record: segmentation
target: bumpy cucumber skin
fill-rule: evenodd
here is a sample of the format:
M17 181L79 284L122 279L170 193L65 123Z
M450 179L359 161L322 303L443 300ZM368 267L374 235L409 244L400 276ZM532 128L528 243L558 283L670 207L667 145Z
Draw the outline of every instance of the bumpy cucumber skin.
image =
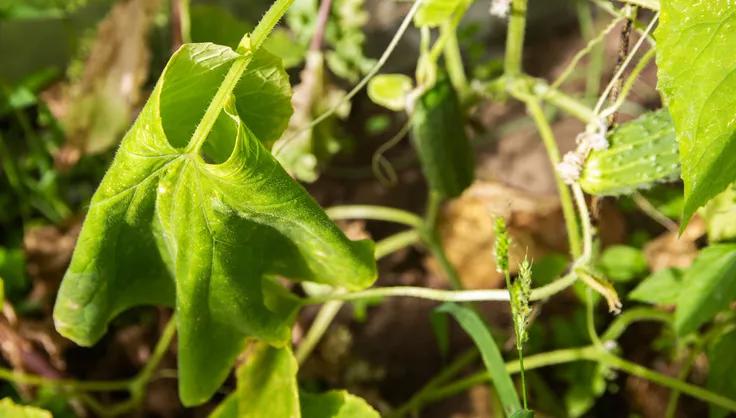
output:
M452 85L446 77L441 77L432 88L425 92L416 100L412 117L412 142L418 154L422 169L431 190L444 197L457 197L474 181L474 160L473 151L465 132L463 115L457 95Z
M611 132L608 139L610 145L608 149L591 152L585 164L579 181L584 191L592 195L611 196L629 194L638 189L646 189L657 183L675 180L680 176L680 169L677 144L673 122L666 108L643 115L636 119L621 125Z

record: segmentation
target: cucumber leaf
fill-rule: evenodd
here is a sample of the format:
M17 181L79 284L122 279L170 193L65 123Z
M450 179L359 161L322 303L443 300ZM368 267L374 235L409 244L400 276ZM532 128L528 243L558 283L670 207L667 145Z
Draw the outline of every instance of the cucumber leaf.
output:
M379 414L363 400L345 391L333 391L317 394L299 392L297 382L298 364L289 348L275 348L259 342L248 355L246 362L238 370L237 375L238 381L236 391L227 397L208 418L258 418L263 417L280 418L380 418Z
M452 315L471 338L480 352L484 364L488 372L507 417L522 409L521 405L512 380L506 369L501 353L486 325L476 312L468 308L452 303L445 303L435 310L438 312L444 312Z
M172 57L136 122L123 140L113 162L92 199L72 260L61 285L54 312L57 331L81 345L91 345L101 338L111 320L121 312L137 305L163 305L175 307L179 342L179 392L186 406L204 403L221 386L248 336L283 345L289 341L289 328L296 305L286 291L267 278L276 275L357 289L370 285L376 276L372 242L348 240L303 188L293 181L261 143L279 136L290 116L287 75L275 58L262 50L256 52L198 154L184 149L232 63L244 57L225 47L212 44L187 44Z
M655 35L657 40L658 88L670 110L678 137L683 180L685 187L685 201L682 228L686 227L687 222L694 212L723 190L736 179L736 121L734 110L736 106L736 55L723 53L730 50L736 41L736 15L732 2L728 0L698 1L684 0L662 0L660 22Z
M685 271L682 288L677 299L677 308L675 314L675 329L680 336L696 330L699 326L713 318L715 314L724 309L736 298L736 281L734 277L736 273L736 244L717 244L703 249L691 267Z
M303 392L300 394L301 402L301 418L380 418L380 415L364 400L343 390L334 390L319 394L312 394Z

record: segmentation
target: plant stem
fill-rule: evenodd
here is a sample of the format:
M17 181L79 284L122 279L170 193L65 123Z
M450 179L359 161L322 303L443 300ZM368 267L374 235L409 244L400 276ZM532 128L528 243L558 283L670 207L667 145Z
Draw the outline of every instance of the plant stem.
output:
M456 358L447 366L422 387L419 391L415 393L409 401L405 403L395 410L388 414L385 418L399 418L414 410L420 406L422 398L433 389L456 375L478 358L478 351L474 348L465 352Z
M342 300L332 300L325 303L320 309L317 315L311 325L307 333L298 346L295 353L295 357L300 366L307 359L317 345L344 304Z
M172 341L177 329L177 319L174 313L171 317L165 327L155 347L153 352L143 368L139 373L131 382L130 388L134 399L139 396L138 401L142 400L146 387L150 382L156 370L167 351Z
M625 360L591 345L586 347L557 350L530 356L526 360L526 370L578 361L594 361L599 362L607 366L670 388L679 390L683 393L698 399L724 408L731 411L736 411L736 400L730 399L707 390L651 370L637 364ZM476 385L489 382L490 378L486 371L482 371L460 380L429 392L419 401L414 400L413 403L427 403L443 399L466 390ZM507 372L516 373L520 371L518 362L514 361L506 363Z
M510 80L522 74L522 58L525 33L527 0L512 0L507 32L505 58L504 61L504 73Z
M587 0L576 0L576 10L581 31L582 36L588 43L587 49L590 53L590 58L587 68L586 81L585 102L593 101L600 88L600 81L603 67L604 49L601 43L602 40L613 26L619 22L621 18L614 19L608 27L596 36L594 20L592 14L591 6Z
M576 99L547 84L542 80L529 78L535 83L533 88L536 95L539 99L547 102L562 110L585 123L589 123L595 119L595 115L590 108Z
M448 258L443 248L439 237L436 231L431 231L423 235L424 241L427 248L432 254L437 261L447 277L453 289L463 289L462 281L457 271ZM503 292L505 295L505 299L496 299L499 300L509 300L507 291L497 290L482 290L482 292L495 292L498 298L502 294L497 292ZM491 293L487 294L490 298L492 293Z
M392 286L388 287L381 287L368 289L360 291L343 293L333 293L309 297L302 299L302 304L316 304L339 300L342 301L348 301L389 297L410 297L445 302L471 302L494 301L509 301L509 294L506 290L496 289L470 290L451 290L437 289L415 286Z
M239 44L236 51L243 55L233 62L221 84L212 99L185 149L187 153L196 154L204 143L208 135L244 71L252 60L254 54L261 46L267 37L294 0L276 0L263 17L250 35L244 35Z
M560 160L560 156L554 136L550 126L539 103L538 99L517 94L520 99L525 103L529 112L536 124L551 163L555 178L566 226L571 254L576 258L580 257L581 253L580 231L570 191L557 172L556 167Z
M442 32L448 32L448 38L443 50L444 54L445 62L450 80L458 93L462 101L466 97L468 84L462 60L456 32L456 28L452 27L448 21L442 27Z
M533 301L546 299L574 284L577 280L577 277L572 271L564 276L546 285L533 289L532 290L530 298Z
M315 319L304 338L297 348L295 355L298 363L301 364L307 359L327 330L329 326L344 304L343 300L330 300L321 307ZM375 256L377 260L400 249L420 241L419 234L414 230L408 230L388 237L378 242L375 247Z
M423 225L423 220L418 216L405 210L387 207L371 205L343 205L341 206L336 206L326 209L326 213L332 220L353 219L361 219L376 220L403 224L419 230Z
M527 392L526 380L525 376L524 357L523 350L520 346L517 350L518 352L518 358L519 368L521 380L521 387L523 406L524 409L528 409Z
M688 355L681 369L678 373L678 380L685 381L690 372L698 354L698 350L692 350ZM665 414L665 418L674 418L676 414L679 400L681 394L679 390L673 389L670 394L670 397L668 401Z
M130 411L139 406L145 395L145 389L152 379L154 373L167 351L176 332L176 317L172 315L145 366L137 375L130 379L117 381L79 381L72 379L54 379L41 376L22 373L6 369L0 367L0 378L18 384L23 384L37 386L49 386L67 390L80 396L83 401L94 409L101 416L110 416L119 415ZM112 406L103 406L94 399L86 395L85 392L116 392L119 391L129 391L131 398Z

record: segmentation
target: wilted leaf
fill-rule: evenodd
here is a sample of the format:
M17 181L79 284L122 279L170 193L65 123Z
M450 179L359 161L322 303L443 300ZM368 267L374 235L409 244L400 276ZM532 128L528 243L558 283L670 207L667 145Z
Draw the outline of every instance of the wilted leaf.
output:
M129 124L134 108L141 100L141 89L148 76L149 59L148 34L161 0L133 0L117 3L99 26L94 43L84 65L84 74L65 88L61 106L51 107L63 109L59 115L68 142L56 157L57 163L64 167L74 165L82 154L94 154L102 152L116 144Z
M736 274L736 244L717 244L703 249L691 267L685 273L683 279L683 286L677 301L677 308L675 314L675 328L678 334L684 335L696 330L699 326L713 318L716 313L725 308L736 298L736 282L734 278Z
M736 190L733 185L711 200L700 212L706 223L708 238L709 242L727 241L736 239Z
M258 52L208 136L200 156L184 149L226 72L235 61L242 58L229 48L210 44L191 44L183 46L171 59L144 109L123 141L113 163L94 196L74 254L60 290L54 314L58 331L81 345L92 345L103 335L110 321L120 312L137 305L167 305L176 307L179 344L179 389L185 406L205 402L223 381L248 335L277 345L288 342L291 305L275 283L264 279L273 274L356 289L369 285L376 277L371 243L349 241L305 191L287 175L258 139L279 134L291 109L272 93L284 91L274 83L272 74L284 74L266 53ZM271 125L253 119L266 111L270 105Z
M736 178L736 121L733 110L736 106L736 54L724 54L736 41L736 16L733 12L733 3L729 0L696 1L686 0L662 0L661 5L661 16L655 36L657 40L658 87L662 94L673 118L679 141L680 159L685 187L685 203L682 228L696 210L731 184Z

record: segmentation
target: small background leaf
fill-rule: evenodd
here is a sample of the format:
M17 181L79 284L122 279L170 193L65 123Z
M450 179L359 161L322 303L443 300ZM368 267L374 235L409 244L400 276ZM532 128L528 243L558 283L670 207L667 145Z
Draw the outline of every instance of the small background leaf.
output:
M707 384L707 388L732 399L736 398L736 380L733 373L736 367L736 331L732 331L724 335L720 336L708 351L708 359L711 366L708 375ZM710 404L709 418L724 418L730 414L724 409Z
M716 313L725 308L736 298L736 248L736 244L718 244L703 249L693 264L685 273L683 279L683 286L677 301L677 309L675 313L675 328L678 334L684 335L695 330L701 325L713 318Z
M601 270L605 277L613 281L625 282L646 274L648 269L648 265L645 257L641 250L637 248L623 245L615 245L605 249L598 262L598 268Z
M680 269L674 268L667 268L654 273L646 278L633 290L629 293L628 297L633 300L655 304L672 304L676 303L682 288L682 279L683 273Z

